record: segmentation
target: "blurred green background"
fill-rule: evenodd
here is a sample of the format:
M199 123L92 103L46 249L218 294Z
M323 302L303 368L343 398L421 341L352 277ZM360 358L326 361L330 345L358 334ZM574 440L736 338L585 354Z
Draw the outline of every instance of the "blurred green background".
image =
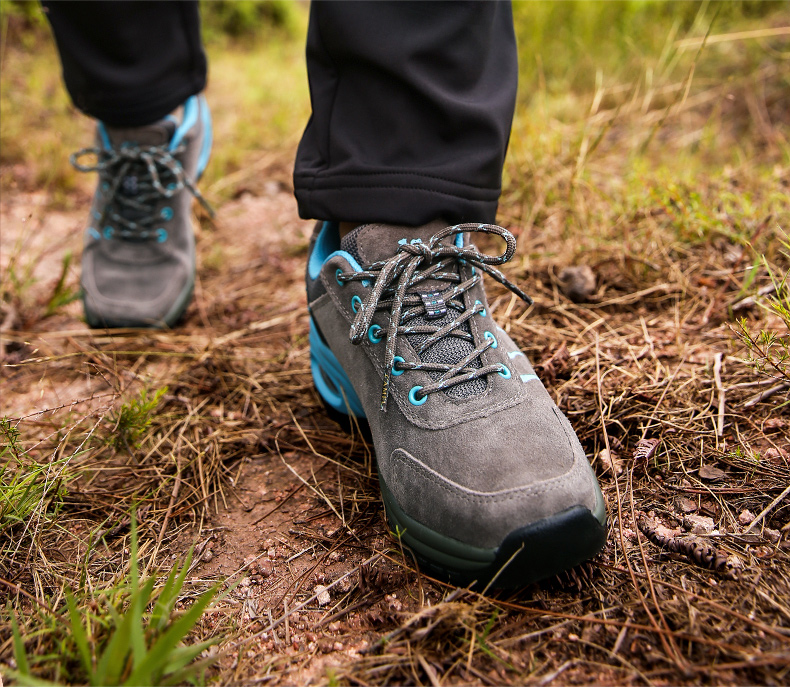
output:
M746 157L788 165L787 121L790 110L790 48L788 3L745 0L720 2L636 0L593 2L513 2L520 57L519 100L505 182L511 187L540 160L582 163L577 176L586 176L589 161L615 151L636 170L642 158L654 166L666 161L667 143L674 140L670 159L675 167L687 157L704 166L721 166ZM303 54L309 3L278 0L270 2L201 2L204 36L210 61L209 97L215 117L218 144L205 184L209 189L229 173L254 164L263 150L290 158L310 112ZM78 178L68 164L68 153L90 142L92 125L72 108L60 82L60 69L43 12L37 3L3 0L0 4L2 78L0 82L0 184L6 187L38 187L55 184L52 203L69 207L71 193L91 189L85 178ZM213 191L219 200L234 195L233 189L223 185ZM699 43L708 33L710 42L700 54ZM525 177L526 194L533 194Z

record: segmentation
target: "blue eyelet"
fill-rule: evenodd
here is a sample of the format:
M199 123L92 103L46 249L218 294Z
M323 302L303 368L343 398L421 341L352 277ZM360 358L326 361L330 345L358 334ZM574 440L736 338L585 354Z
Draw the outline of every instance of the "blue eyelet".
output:
M167 239L168 235L166 230L164 228L160 228L156 231L157 233L157 239L159 243L164 243Z
M368 333L368 338L371 343L376 344L382 342L382 337L374 336L377 331L382 329L378 324L374 324L369 327Z
M88 228L88 233L95 239L100 239L101 235L99 233L95 228L91 227Z
M417 406L424 404L427 400L428 395L424 395L421 399L416 397L416 393L424 386L416 385L409 391L408 396L409 401L414 405Z
M168 184L166 188L167 190L172 191L176 189L176 184L172 182Z
M500 364L502 368L501 369L498 373L503 377L503 378L508 379L511 377L511 373L509 369L506 365L502 364Z
M343 286L345 282L339 278L342 273L342 269L338 268L335 275L337 283L339 286Z
M359 296L354 295L351 300L351 306L353 313L357 313L362 306L362 302Z
M395 365L399 363L405 363L405 361L402 357L395 355L394 360L393 367L391 371L391 375L396 376L402 375L405 369L401 369L399 370L395 368Z
M492 333L488 331L486 331L483 335L484 339L493 340L493 344L488 348L495 348L499 345L496 339Z
M479 301L475 301L475 307L480 305L480 310L476 311L483 317L487 316L487 311L485 307L482 302L478 300Z
M109 240L112 237L114 230L111 226L106 226L103 231L104 238Z
M172 207L164 207L160 212L161 218L169 222L173 217L174 213Z

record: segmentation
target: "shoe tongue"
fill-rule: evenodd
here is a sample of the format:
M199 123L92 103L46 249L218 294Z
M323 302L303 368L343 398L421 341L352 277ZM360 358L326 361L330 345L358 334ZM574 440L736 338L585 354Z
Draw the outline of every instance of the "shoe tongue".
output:
M112 144L116 147L126 144L131 147L138 146L160 146L169 144L176 130L176 125L172 119L166 118L146 126L130 128L117 128L106 126L106 130Z
M405 242L420 241L427 244L434 234L446 227L445 223L441 221L436 221L419 227L396 226L383 224L366 224L358 227L343 237L340 244L341 249L355 258L363 267L372 263L386 260L395 255L399 246Z

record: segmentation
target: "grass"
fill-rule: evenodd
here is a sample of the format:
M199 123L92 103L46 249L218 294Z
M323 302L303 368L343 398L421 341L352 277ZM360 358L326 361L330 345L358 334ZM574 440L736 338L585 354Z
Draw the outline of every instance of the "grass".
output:
M97 592L83 586L78 591L78 598L70 591L64 591L65 598L59 608L51 609L41 602L35 612L22 621L11 611L11 621L16 669L9 675L21 686L43 686L85 684L96 687L119 686L166 686L202 682L203 671L217 659L210 655L199 662L197 658L221 640L218 634L201 642L184 642L196 629L202 615L217 595L218 586L201 593L187 608L177 612L177 604L183 607L184 585L191 561L191 551L180 568L175 566L162 584L155 575L141 579L137 558L138 550L134 511L132 515L129 573L114 586ZM43 644L55 651L29 655L26 645L39 649Z
M496 319L526 351L552 395L572 421L601 482L609 508L609 539L602 555L572 571L515 593L456 590L423 576L383 523L371 452L363 439L342 433L326 419L311 386L301 283L305 243L297 223L274 205L289 187L292 154L309 110L302 54L306 15L299 5L277 26L253 33L255 6L218 11L206 30L218 148L201 189L221 213L215 227L200 230L198 253L205 262L185 324L172 333L86 330L70 297L82 218L93 184L68 170L68 154L90 140L91 124L72 110L59 84L53 47L43 31L4 14L0 95L0 178L4 206L28 206L26 228L6 216L15 238L3 240L3 411L2 509L0 672L18 682L106 683L202 681L224 685L323 683L333 685L784 685L788 682L790 407L788 403L790 160L788 38L790 16L782 3L515 3L522 77L499 218L519 236L519 253L506 273L537 301L531 312L493 286L488 291ZM597 278L596 292L582 304L568 301L559 279L565 266L588 264ZM55 249L49 272L39 263L38 240L65 216L68 247ZM153 662L153 648L174 626L179 640ZM693 533L695 515L711 521L714 533ZM204 606L216 584L240 585ZM332 592L329 605L318 603L317 583ZM187 675L180 670L204 659L214 662ZM218 653L199 656L213 640Z

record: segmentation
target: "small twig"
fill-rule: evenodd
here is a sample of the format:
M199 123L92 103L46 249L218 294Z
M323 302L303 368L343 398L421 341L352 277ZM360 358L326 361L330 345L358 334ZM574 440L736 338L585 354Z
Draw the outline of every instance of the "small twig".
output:
M743 407L753 407L764 399L768 398L775 394L784 390L790 389L790 384L781 382L759 393L744 403Z
M790 486L789 486L781 493L758 515L754 519L744 532L748 534L770 511L790 493Z
M18 593L24 596L35 603L50 614L54 614L54 611L48 606L32 595L28 592L21 588L21 586L17 584L0 577L0 583L8 587Z
M719 398L718 405L717 436L723 438L725 410L725 398L726 392L722 382L721 376L722 360L723 354L720 352L715 355L714 364L714 378L718 393Z

